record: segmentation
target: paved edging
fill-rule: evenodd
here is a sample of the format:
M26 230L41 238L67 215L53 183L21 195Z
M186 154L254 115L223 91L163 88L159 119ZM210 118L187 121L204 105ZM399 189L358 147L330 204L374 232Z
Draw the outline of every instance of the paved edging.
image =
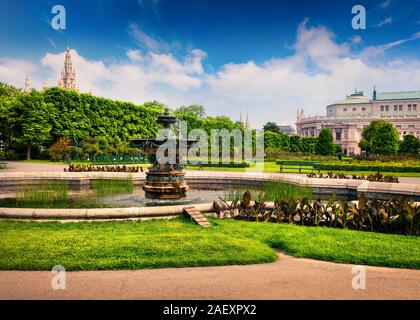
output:
M402 183L371 182L366 180L344 179L309 178L301 176L294 176L286 174L276 173L244 172L203 171L186 171L186 179L192 183L209 182L220 183L221 179L225 185L228 180L235 182L257 182L280 181L301 186L307 186L318 189L336 189L349 190L367 193L384 193L420 196L420 184ZM130 178L135 182L142 183L145 179L145 173L96 172L84 172L80 173L76 172L0 172L0 186L14 183L31 182L37 182L45 180L73 181L80 182L80 184L89 184L91 180L102 179L125 179Z

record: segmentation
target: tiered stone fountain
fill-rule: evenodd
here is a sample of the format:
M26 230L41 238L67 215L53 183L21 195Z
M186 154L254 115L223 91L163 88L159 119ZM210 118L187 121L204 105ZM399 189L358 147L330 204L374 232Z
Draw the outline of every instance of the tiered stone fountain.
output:
M179 199L185 197L189 188L185 180L185 173L180 164L179 149L180 145L186 146L187 150L198 141L193 140L172 138L167 137L161 140L155 139L145 139L141 138L131 140L131 146L143 149L146 153L153 164L146 174L146 181L143 187L146 198L157 199ZM159 147L165 143L173 143L176 147L176 159L171 159L166 163L162 163L157 159L156 154ZM167 129L177 122L177 117L170 115L166 107L164 114L158 117L157 122Z

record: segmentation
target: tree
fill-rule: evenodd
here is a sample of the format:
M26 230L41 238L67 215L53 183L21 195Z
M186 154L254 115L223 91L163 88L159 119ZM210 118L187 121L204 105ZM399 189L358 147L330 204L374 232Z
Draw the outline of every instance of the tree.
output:
M266 148L271 149L278 149L284 151L289 151L290 143L290 139L288 135L280 133L276 133L271 131L265 131L264 134L264 143Z
M408 135L404 135L403 139L400 143L399 148L399 153L409 153L417 155L419 153L420 149L420 140L413 135L411 134L406 134Z
M194 104L187 106L182 106L176 109L176 114L182 113L187 115L191 114L194 115L198 118L202 118L204 117L206 113L204 107L200 105Z
M280 133L280 130L278 125L274 122L268 122L263 126L263 130L266 131L268 131L276 133Z
M315 153L315 148L318 142L318 138L316 137L301 137L299 143L299 151L303 153Z
M397 153L399 145L399 138L397 129L390 123L384 121L383 123L379 124L375 131L372 141L372 151L374 154L387 155L393 155Z
M31 158L31 152L33 144L38 143L40 144L49 140L52 126L50 125L51 116L54 112L51 104L44 103L43 95L35 90L32 90L32 93L20 95L17 100L13 104L12 109L13 125L12 123L13 137L16 141L26 145L26 157L29 161Z
M290 152L299 152L300 150L300 137L296 135L291 135L290 138Z
M382 124L387 123L386 121L382 120L372 120L369 125L364 128L362 132L362 137L358 144L361 149L362 150L368 153L372 152L372 141L375 135L377 130Z
M315 152L316 154L325 155L329 155L334 154L335 150L335 148L333 140L333 136L330 129L326 128L322 128L320 132L317 143L315 147Z

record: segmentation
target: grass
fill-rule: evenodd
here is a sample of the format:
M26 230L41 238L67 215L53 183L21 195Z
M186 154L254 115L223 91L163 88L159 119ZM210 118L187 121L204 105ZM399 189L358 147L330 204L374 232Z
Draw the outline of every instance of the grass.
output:
M182 218L168 221L162 220L138 222L92 222L70 223L46 222L45 223L0 221L0 270L50 270L55 265L62 265L68 270L85 270L130 269L221 265L263 263L275 261L277 256L273 248L278 248L294 256L346 263L420 269L420 238L415 237L373 233L316 227L303 227L291 225L212 219L213 227L204 229Z
M254 172L260 170L254 166L256 165L252 163L250 168L237 168L215 167L206 167L204 166L201 168L197 166L188 166L187 169L192 170L199 170L226 171L232 171L243 172L247 171ZM353 171L331 170L320 170L321 173L325 174L331 171L335 174L340 173L351 175L361 175L376 174L376 171ZM385 176L413 177L420 177L420 173L416 172L380 172ZM280 166L273 161L266 161L264 164L264 172L280 172ZM303 174L312 173L310 172L318 173L318 171L308 167L307 168L303 167L301 173ZM292 173L299 174L299 169L285 168L282 173Z

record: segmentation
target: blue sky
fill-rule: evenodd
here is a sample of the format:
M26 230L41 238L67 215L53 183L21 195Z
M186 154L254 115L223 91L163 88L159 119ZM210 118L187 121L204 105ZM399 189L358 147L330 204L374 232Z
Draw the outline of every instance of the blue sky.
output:
M63 53L68 43L74 50L76 70L81 91L91 91L95 94L142 103L146 100L158 99L174 107L190 103L203 104L211 115L225 114L237 119L240 110L248 111L253 125L257 127L265 122L274 120L280 123L293 123L297 108L303 108L310 114L324 114L326 104L331 103L358 87L369 94L374 84L382 90L420 90L419 62L420 58L420 2L413 0L341 1L324 1L154 0L30 1L3 1L0 5L0 80L22 86L26 73L29 73L35 87L39 87L45 79L49 85L55 85L62 62ZM351 9L354 4L363 4L367 12L367 30L353 30L351 26ZM51 28L51 9L56 3L66 7L67 30L58 31Z

